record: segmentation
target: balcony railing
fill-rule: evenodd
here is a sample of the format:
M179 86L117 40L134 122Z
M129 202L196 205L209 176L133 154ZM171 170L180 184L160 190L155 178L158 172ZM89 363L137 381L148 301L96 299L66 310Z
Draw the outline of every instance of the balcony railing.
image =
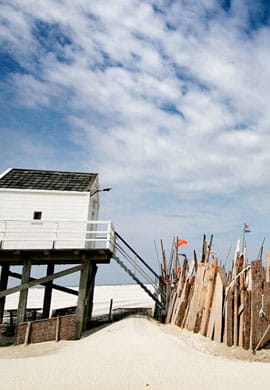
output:
M75 220L71 221L65 220L58 221L44 220L0 220L0 249L67 249L69 248L80 249L84 248L89 249L108 249L114 253L115 239L114 228L111 221L91 221Z

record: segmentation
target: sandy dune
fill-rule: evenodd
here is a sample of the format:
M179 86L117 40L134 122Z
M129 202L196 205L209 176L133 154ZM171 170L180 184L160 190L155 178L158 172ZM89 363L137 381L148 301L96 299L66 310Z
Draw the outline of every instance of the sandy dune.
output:
M131 317L106 327L86 336L78 341L49 342L35 345L4 347L0 349L0 382L3 389L93 389L112 389L116 390L141 389L231 389L243 389L268 388L270 383L270 363L254 361L252 354L234 350L214 343L201 336L193 334L170 325L166 326L146 318ZM267 352L261 352L254 359L267 359ZM240 360L234 357L247 359Z

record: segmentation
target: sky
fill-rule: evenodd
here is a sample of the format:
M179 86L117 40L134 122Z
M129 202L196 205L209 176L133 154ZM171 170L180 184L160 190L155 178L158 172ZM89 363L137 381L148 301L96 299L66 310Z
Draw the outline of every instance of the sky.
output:
M228 0L119 0L109 1L67 0L0 0L0 172L10 167L88 172L98 172L101 187L112 187L112 191L100 194L100 219L113 221L115 228L144 259L156 268L160 257L160 240L162 240L168 257L174 237L186 238L190 244L182 249L191 257L194 249L200 255L203 234L214 235L214 248L219 259L224 263L231 246L230 260L233 256L237 240L242 238L243 223L247 223L251 231L247 236L248 260L255 259L265 236L265 249L270 249L269 224L270 200L270 112L269 108L270 74L270 1ZM100 277L115 282L118 274L107 267Z

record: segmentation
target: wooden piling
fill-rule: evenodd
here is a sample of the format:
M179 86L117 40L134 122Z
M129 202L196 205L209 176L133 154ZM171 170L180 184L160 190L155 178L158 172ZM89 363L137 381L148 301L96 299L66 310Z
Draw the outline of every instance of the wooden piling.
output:
M25 321L25 317L27 304L28 292L28 288L27 288L20 291L18 308L17 315L17 324L18 324ZM25 261L23 267L22 272L22 276L21 285L22 285L29 282L30 275L31 271L31 262L29 261Z
M47 282L45 287L43 303L43 307L42 318L48 318L50 314L51 302L53 286L53 280L52 280L48 282ZM47 276L52 274L54 273L54 269L55 267L53 263L51 263L47 265Z

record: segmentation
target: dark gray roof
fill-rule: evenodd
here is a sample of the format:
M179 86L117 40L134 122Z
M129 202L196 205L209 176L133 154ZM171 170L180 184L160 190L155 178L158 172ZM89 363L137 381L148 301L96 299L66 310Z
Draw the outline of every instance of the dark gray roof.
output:
M97 175L96 173L63 172L61 171L34 170L30 169L10 169L4 176L0 178L0 188L21 189L48 190L86 192L90 190Z

